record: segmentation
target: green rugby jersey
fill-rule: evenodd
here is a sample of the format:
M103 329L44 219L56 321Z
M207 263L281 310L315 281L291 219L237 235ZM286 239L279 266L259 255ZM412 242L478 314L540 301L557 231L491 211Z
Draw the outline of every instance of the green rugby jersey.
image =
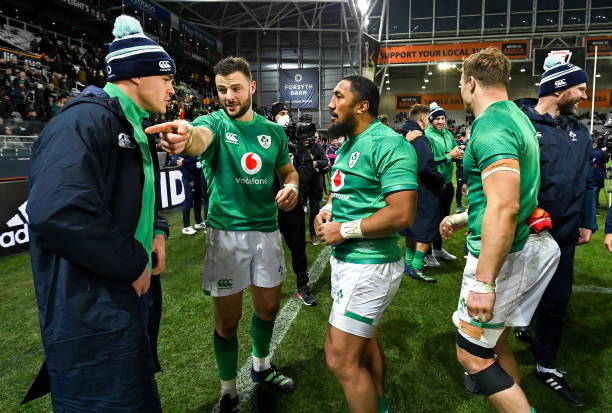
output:
M386 206L384 194L404 190L417 190L417 155L411 144L398 134L375 119L364 132L347 140L336 153L336 159L331 173L332 205L333 221L346 222L367 217ZM370 239L349 239L333 247L333 257L346 262L367 264L372 263L385 263L397 261L401 258L401 251L398 242L399 235L395 234L386 238Z
M469 207L468 226L470 233L467 239L468 249L474 256L478 257L481 250L482 221L487 204L481 176L482 171L495 161L502 159L515 159L519 161L520 171L520 208L514 240L510 252L520 251L524 246L529 235L529 228L525 222L536 206L540 182L539 155L539 147L534 127L526 115L512 101L499 101L489 106L473 123L471 133L464 156L464 178L467 182Z
M424 132L432 147L433 157L434 162L442 162L437 165L437 169L440 174L444 176L446 184L452 182L453 168L453 161L449 154L452 149L457 145L451 131L445 128L441 132L435 129L430 123Z
M196 118L192 124L197 127L205 127L213 133L212 144L198 158L202 163L205 177L208 185L209 203L207 225L216 229L235 231L254 231L271 232L278 229L277 216L277 208L273 186L275 169L286 165L289 161L286 135L282 127L269 121L255 112L252 121L243 122L231 119L222 109L211 114Z

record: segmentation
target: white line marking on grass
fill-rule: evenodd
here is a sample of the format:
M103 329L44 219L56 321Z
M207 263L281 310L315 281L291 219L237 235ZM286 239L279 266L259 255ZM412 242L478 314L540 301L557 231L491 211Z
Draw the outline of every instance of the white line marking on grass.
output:
M591 286L574 285L571 290L575 293L595 293L612 294L612 288L607 287Z
M289 330L296 317L303 306L303 304L294 296L289 298L276 317L275 324L270 346L270 358L272 359L276 348L282 341L284 337ZM242 411L250 411L251 407L251 399L255 384L251 381L250 373L253 359L249 356L238 372L237 377L237 388L240 399L240 407ZM331 247L325 247L317 257L315 261L311 266L309 273L310 275L309 280L311 285L315 284L329 262L331 251ZM218 405L213 409L213 413L218 411Z

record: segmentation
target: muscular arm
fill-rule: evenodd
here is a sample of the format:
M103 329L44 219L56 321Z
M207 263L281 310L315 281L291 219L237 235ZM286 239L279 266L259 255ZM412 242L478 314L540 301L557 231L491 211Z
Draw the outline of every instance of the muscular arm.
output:
M401 230L409 227L413 224L416 212L417 195L417 191L413 190L396 192L386 196L385 201L387 205L361 221L361 228L364 238L382 238L387 237Z
M208 128L204 127L192 127L191 138L192 140L190 145L184 149L184 154L191 156L197 156L205 152L208 148L212 142L213 138L213 134Z
M483 187L487 202L482 224L482 245L476 273L476 280L488 283L494 283L512 245L516 229L519 209L520 195L520 175L511 171L498 171L486 177L483 181Z
M144 133L150 134L159 133L161 138L161 144L163 149L167 152L174 154L183 153L190 156L197 156L205 152L213 141L213 134L207 127L193 127L189 122L182 120L176 120L172 122L168 122L148 127Z
M283 209L285 211L290 211L296 206L298 199L299 177L291 161L275 170L277 171L280 180L284 185L278 192L275 199L279 208Z
M361 238L384 238L412 225L416 212L417 192L414 190L404 190L386 196L385 201L387 205L368 217L362 219L359 224L362 236ZM317 217L316 221L317 227L317 233L327 245L339 244L345 240L340 231L342 223L336 222L328 222L329 217L327 211L322 211ZM349 224L357 225L358 221L353 221Z

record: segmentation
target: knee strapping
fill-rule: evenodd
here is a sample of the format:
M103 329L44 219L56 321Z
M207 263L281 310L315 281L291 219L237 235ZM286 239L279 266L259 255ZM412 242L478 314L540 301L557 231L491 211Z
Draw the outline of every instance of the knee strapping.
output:
M456 336L456 342L458 346L472 355L484 359L491 359L495 357L494 348L489 348L483 347L472 342L466 339L462 334L457 331Z
M503 370L496 360L491 366L477 373L469 375L477 386L480 392L487 397L512 387L515 380Z

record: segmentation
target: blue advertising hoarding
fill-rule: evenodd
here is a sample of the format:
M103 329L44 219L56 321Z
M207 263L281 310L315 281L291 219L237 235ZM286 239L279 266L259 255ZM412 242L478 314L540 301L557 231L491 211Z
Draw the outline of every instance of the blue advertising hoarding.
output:
M319 105L319 68L306 68L304 69L281 69L279 72L279 79L280 101L286 102L290 102L291 108L316 109Z

